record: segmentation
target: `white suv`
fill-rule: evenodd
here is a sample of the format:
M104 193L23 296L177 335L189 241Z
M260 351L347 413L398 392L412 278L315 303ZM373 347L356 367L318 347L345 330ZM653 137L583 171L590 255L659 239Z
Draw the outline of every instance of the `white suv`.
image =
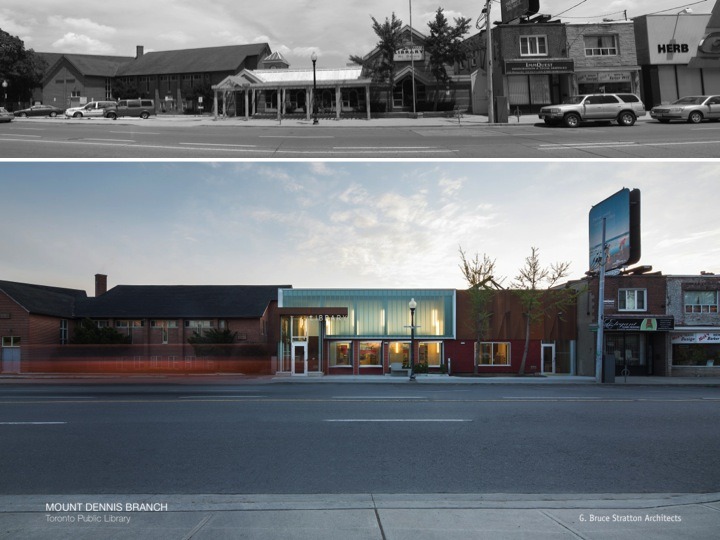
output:
M631 94L589 94L569 97L561 104L542 107L539 114L539 118L543 119L546 124L551 125L562 123L568 127L578 127L581 122L596 121L614 121L623 126L632 126L638 117L646 114L644 105L638 96Z
M65 116L77 118L88 117L104 117L107 109L116 107L116 103L113 101L93 101L82 106L69 108L64 112Z

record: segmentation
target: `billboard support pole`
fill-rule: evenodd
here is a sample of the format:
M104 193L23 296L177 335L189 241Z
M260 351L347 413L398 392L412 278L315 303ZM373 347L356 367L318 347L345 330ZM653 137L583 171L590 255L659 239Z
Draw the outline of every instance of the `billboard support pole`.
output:
M602 218L602 232L601 255L599 277L598 304L598 321L595 363L596 383L603 383L603 378L604 327L604 300L605 278L605 269L607 261L606 248L606 217Z
M494 111L493 78L493 51L492 44L491 21L491 0L487 0L485 8L486 20L486 63L487 85L488 111L488 123L492 124L495 120Z

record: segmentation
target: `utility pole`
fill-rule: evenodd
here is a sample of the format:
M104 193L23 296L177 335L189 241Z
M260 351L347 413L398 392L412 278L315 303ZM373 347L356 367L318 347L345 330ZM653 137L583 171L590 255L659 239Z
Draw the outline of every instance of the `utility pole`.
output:
M606 218L603 216L602 225L602 235L601 254L599 274L598 297L598 321L595 364L596 378L596 383L603 383L603 377L604 336L604 300L605 278L605 269L607 261L606 242Z
M413 28L412 23L412 0L409 0L410 29L410 43L411 65L412 86L413 100L413 115L417 114L416 113L416 95L415 80L414 57Z
M486 61L487 83L488 111L488 123L494 123L494 113L493 78L493 55L491 29L491 0L487 0L484 11L486 15L486 36L487 40L486 49Z

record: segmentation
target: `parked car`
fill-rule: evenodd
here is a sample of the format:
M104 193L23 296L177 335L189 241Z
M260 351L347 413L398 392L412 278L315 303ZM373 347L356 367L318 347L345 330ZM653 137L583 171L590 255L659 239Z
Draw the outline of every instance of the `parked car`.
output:
M146 119L151 115L156 115L154 101L149 99L125 99L118 101L116 107L107 109L105 113L105 116L112 119L116 119L119 117L138 117Z
M578 127L582 122L605 121L614 121L623 126L633 126L637 118L646 115L645 106L636 94L611 94L591 94L573 96L568 98L561 104L542 107L539 114L539 118L543 119L546 124L553 125L562 123L568 127Z
M103 117L108 109L116 107L116 102L112 101L92 101L82 106L69 108L65 112L65 116L77 118L88 117Z
M1 107L0 108L0 122L10 122L13 120L14 116L12 113L8 112L5 108Z
M685 96L667 105L661 105L653 107L650 112L651 118L655 119L662 123L668 123L672 120L677 120L686 121L692 123L699 123L706 119L717 122L720 118L720 95Z
M20 117L47 116L54 117L64 112L64 109L49 105L34 105L28 108L14 111L14 115Z

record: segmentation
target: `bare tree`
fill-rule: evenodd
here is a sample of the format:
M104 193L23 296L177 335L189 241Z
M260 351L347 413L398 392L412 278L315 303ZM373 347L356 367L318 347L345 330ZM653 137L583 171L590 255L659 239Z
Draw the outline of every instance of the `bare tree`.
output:
M460 268L469 287L468 291L471 305L471 319L470 323L476 340L473 372L477 375L482 342L488 334L492 313L490 309L493 295L501 286L495 278L495 265L496 261L483 254L482 259L477 252L471 260L460 246L459 251L461 259Z
M545 312L549 307L560 308L572 301L572 293L568 291L550 291L560 280L568 275L570 262L556 262L547 267L541 266L538 248L532 246L530 255L525 260L525 264L520 270L512 285L514 293L519 297L525 319L525 342L523 355L518 375L524 375L529 346L531 325L543 318Z

